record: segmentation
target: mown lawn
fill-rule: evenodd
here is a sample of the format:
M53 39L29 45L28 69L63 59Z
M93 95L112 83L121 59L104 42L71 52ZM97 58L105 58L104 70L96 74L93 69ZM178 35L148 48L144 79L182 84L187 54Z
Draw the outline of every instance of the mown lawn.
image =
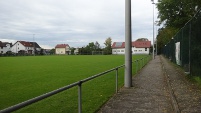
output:
M40 56L18 57L0 57L0 95L0 109L3 109L12 105L22 102L26 100L40 95L59 88L80 80L110 69L118 66L124 64L124 56L118 55L111 55L105 56L100 56ZM110 73L83 84L83 101L83 112L92 113L96 111L99 107L115 93L115 72ZM27 107L17 111L20 113L24 112L25 113L29 112L33 113L52 112L70 112L72 113L77 112L77 87L68 90L63 92ZM124 73L124 69L122 67L119 71L119 87L123 86ZM146 57L143 55L136 56L132 56L134 60L139 58ZM135 66L133 66L133 72L135 72Z

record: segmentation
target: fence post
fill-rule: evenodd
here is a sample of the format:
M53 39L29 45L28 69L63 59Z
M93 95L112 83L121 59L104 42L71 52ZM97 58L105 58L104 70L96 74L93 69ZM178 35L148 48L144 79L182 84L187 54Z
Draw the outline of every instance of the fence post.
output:
M82 113L82 88L81 90L82 81L79 81L78 88L78 112L81 113Z
M136 60L136 74L138 70L138 60Z
M142 58L142 67L144 67L144 58Z
M143 57L142 59L142 68L144 66Z
M116 94L118 91L118 68L116 68Z
M189 74L192 75L191 70L191 34L192 30L191 32L191 26L192 22L188 22L190 23L189 26L190 27L189 30Z

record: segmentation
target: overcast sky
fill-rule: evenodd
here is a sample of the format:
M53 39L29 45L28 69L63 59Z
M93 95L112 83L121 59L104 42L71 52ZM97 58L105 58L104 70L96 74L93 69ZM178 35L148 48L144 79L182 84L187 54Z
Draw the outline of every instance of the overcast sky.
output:
M46 48L54 48L58 44L68 44L72 47L80 47L88 45L88 43L98 41L103 47L106 38L111 37L113 42L121 42L125 41L125 0L0 0L0 41L12 42L13 43L17 41L36 41L41 47ZM132 40L134 41L138 38L147 38L152 41L153 39L153 5L151 0L132 0ZM155 19L157 19L157 12L155 8Z

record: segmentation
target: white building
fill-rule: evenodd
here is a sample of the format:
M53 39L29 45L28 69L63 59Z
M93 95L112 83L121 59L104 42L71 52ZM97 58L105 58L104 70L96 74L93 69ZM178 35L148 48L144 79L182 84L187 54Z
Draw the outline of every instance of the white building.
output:
M151 41L147 41L149 40L145 38L141 38L133 42L132 43L132 54L148 54L150 53ZM112 46L112 54L125 54L125 42L114 42Z
M37 53L41 51L41 47L35 42L30 42L22 41L18 41L11 47L11 51L14 53L27 54L32 54Z
M9 52L12 45L12 43L5 42L1 42L0 40L0 54L5 54L8 50Z
M67 44L57 44L55 47L55 54L68 54L69 55L71 51L70 48L71 47Z

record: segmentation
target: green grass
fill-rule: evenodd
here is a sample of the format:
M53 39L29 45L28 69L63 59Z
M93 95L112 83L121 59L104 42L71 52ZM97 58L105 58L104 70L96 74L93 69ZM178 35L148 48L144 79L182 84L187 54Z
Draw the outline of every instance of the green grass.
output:
M91 76L118 66L124 64L124 56L118 55L110 55L106 56L45 56L13 57L0 57L0 78L1 76L0 83L0 110L5 108L16 104L48 92L70 84L72 83ZM83 101L83 112L93 113L115 93L115 71L105 75L83 84ZM77 112L77 87L71 89L58 94L29 106L17 111L19 113L23 112L25 113L29 112L33 113L50 112ZM122 67L119 71L119 88L123 85L124 74L124 70ZM137 56L133 56L134 60L146 56L141 55ZM135 71L135 66L133 66L133 75Z

